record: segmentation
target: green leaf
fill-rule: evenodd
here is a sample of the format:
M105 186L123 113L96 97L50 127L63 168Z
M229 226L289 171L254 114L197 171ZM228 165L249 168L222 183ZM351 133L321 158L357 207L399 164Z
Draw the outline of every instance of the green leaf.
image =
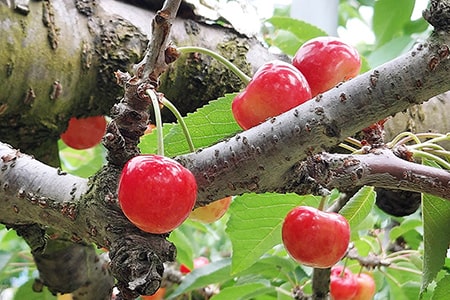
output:
M152 132L141 137L140 140L139 147L142 153L147 154L156 154L158 146L157 133L158 128L154 128ZM174 123L166 123L164 124L163 125L163 136L167 135L170 131L175 125Z
M447 300L449 296L448 295L448 289L450 285L450 275L447 275L444 277L439 281L438 282L431 299L434 300Z
M300 196L292 194L280 195L282 194L246 194L235 198L230 208L230 218L228 222L226 231L230 238L233 248L232 274L234 274L246 269L259 260L261 256L276 245L281 243L281 230L282 224L287 213L293 208L299 205L312 205L317 206L321 197L309 196Z
M370 65L368 60L364 55L363 57L360 53L361 61L361 68L359 74L362 74L370 70L371 70L371 65Z
M181 230L175 229L170 235L168 239L170 242L174 243L177 249L177 261L181 264L185 264L189 269L193 269L193 262L194 256L191 244L191 242Z
M406 23L410 22L410 19L414 8L415 0L398 0L394 1L390 0L379 0L375 2L373 20L373 29L376 36L378 47L384 44L400 33L401 33Z
M248 276L253 277L257 276L272 280L275 278L278 280L291 281L299 278L293 278L293 274L298 266L298 264L288 256L285 252L283 257L272 255L265 255L250 267L235 275L241 277L248 275ZM300 278L302 278L306 277L306 274L299 274L305 276Z
M87 149L83 150L79 150L68 147L59 139L58 145L60 150L59 154L61 162L61 166L63 170L74 175L86 178L94 174L105 164L106 160L106 151L104 147L100 144L92 148Z
M51 294L48 290L49 289L45 288L40 292L38 293L33 291L32 287L34 282L34 279L32 279L27 282L19 287L15 294L13 299L16 300L23 300L27 299L40 300L54 300L57 298Z
M236 285L222 289L219 294L213 296L210 300L227 300L231 299L238 300L254 299L254 297L260 295L276 291L275 290L274 287L271 287L264 283L258 282L248 283L240 285Z
M188 114L184 119L189 131L196 149L210 145L241 130L239 126L235 121L231 109L231 104L236 94L228 94L221 98L210 102L193 113ZM166 134L166 124L164 124L164 135L165 155L171 157L190 152L188 145L180 125L175 123ZM143 137L140 146L149 151L156 144L150 140L156 137Z
M411 35L415 33L419 33L423 32L429 28L430 28L431 25L423 18L419 18L419 19L412 21L406 24L404 29L406 35Z
M182 294L196 289L204 287L210 284L219 284L228 280L232 278L230 271L231 263L231 259L227 258L219 261L213 262L200 268L192 270L189 274L185 276L182 282L176 289L169 297L168 299L173 299Z
M285 53L289 55L293 56L299 47L305 42L313 38L320 36L327 36L328 34L323 30L311 24L295 19L288 17L282 17L276 16L266 20L265 22L270 23L274 28L275 32L279 31L281 32L285 31L281 34L285 37L283 38L277 38L274 42L274 46L278 47Z
M378 66L399 56L408 50L409 50L416 40L409 36L402 36L394 38L380 47L371 52L367 57L368 63L369 61L370 66L374 67Z
M3 271L3 270L7 265L10 260L13 256L13 254L9 252L4 251L0 251L0 275Z
M274 46L278 48L284 53L293 57L301 45L305 42L297 37L296 35L291 32L286 30L281 29L279 30L278 30L274 33L273 34L269 43Z
M422 288L422 291L426 290L429 284L435 279L437 274L444 265L448 247L450 240L450 202L444 199L428 194L422 194L422 214L424 231L423 235L424 239L424 256ZM423 159L423 164L435 167L439 167L435 162Z
M372 209L375 202L375 198L376 194L372 186L364 186L356 193L350 199L339 212L341 214L347 219L351 228L355 228L359 224L369 215Z
M429 284L433 281L437 274L444 264L445 259L450 241L450 202L441 198L423 193L423 209L422 209L424 229L424 260L422 290L425 290Z
M400 225L393 228L392 229L389 234L390 241L394 241L399 237L410 231L422 226L422 221L417 219L406 219L405 221L401 222L401 224Z

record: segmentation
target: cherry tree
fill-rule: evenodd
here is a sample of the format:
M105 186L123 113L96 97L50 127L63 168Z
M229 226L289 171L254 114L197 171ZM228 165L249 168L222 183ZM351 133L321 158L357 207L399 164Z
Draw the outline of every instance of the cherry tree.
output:
M449 182L448 153L440 143L449 140L446 134L404 132L388 141L384 139L384 120L450 90L449 70L448 1L433 0L422 16L434 28L425 41L420 41L409 51L329 90L286 112L244 131L233 120L230 106L236 92L246 85L226 67L212 67L213 73L192 69L186 85L178 85L184 76L177 73L199 61L220 65L216 60L204 57L207 52L222 62L229 61L249 75L265 61L275 58L256 39L236 34L233 43L214 33L218 30L176 17L177 12L189 12L189 6L180 6L180 1L166 1L152 18L144 12L151 33L147 36L123 17L110 15L113 8L92 1L48 1L0 5L4 15L0 33L8 33L1 60L4 66L0 104L0 200L0 222L17 233L29 246L39 272L39 279L34 282L33 289L39 292L45 285L51 293L71 293L78 299L110 299L113 285L119 289L118 299L130 299L153 294L161 288L171 289L171 297L202 291L204 297L230 297L242 295L285 297L323 299L329 297L330 268L303 268L288 257L281 246L281 225L287 212L298 205L321 206L324 210L338 212L349 220L354 237L345 259L350 268L372 270L378 286L389 286L391 296L428 295L425 291L434 280L434 297L441 297L449 278L444 269L448 244ZM235 196L228 216L227 231L232 244L232 255L220 253L223 257L182 277L174 261L188 263L193 254L188 248L188 229L162 234L142 232L124 216L117 199L118 182L123 166L132 158L143 153L155 153L163 138L166 156L170 156L195 176L198 189L195 207L201 207L230 196ZM107 151L92 177L84 178L59 167L57 141L71 116L108 115L110 119L101 143ZM407 203L422 193L421 219L384 219L386 228L374 228L375 220L364 224L378 209L373 206L381 195L391 195L385 207L407 193ZM203 91L219 91L222 95L207 94L212 101L195 106L200 108L175 123L161 124L150 134L144 135L150 120L157 119L159 106L171 107L170 98L180 108L189 89ZM229 57L225 60L198 47L181 47L185 43L177 25L197 38L201 47L206 35ZM415 228L423 225L423 240L420 245L409 245L418 240ZM10 25L11 14L20 16L16 26ZM184 141L185 125L193 144ZM29 76L17 76L20 69L30 70ZM320 30L307 27L311 35L321 35ZM142 11L136 9L131 17L142 18ZM95 248L104 248L109 255L102 254ZM338 145L353 152L338 151ZM259 275L253 282L246 276Z

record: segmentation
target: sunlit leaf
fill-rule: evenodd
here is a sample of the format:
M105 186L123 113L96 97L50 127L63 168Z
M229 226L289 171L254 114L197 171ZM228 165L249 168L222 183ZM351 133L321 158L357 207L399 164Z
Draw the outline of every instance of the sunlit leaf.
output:
M194 270L184 277L182 282L170 296L168 299L173 299L182 294L193 290L207 286L207 285L216 283L217 284L231 279L231 259L227 258L219 261L213 262L200 268Z
M254 299L254 297L263 294L276 291L274 287L270 287L267 283L255 282L251 283L247 283L245 284L232 286L224 289L218 294L212 297L211 300L226 300L233 299L237 300Z
M379 0L375 2L373 20L373 29L379 46L383 45L401 32L406 24L409 22L414 8L415 0L398 0L394 1L390 0Z
M49 292L47 288L44 288L41 293L40 291L39 293L34 292L32 287L35 280L33 279L32 279L20 286L14 296L13 300L23 300L27 299L40 300L54 300L57 298Z
M230 208L230 217L226 230L231 240L233 247L232 273L237 273L251 266L266 252L276 245L281 243L281 230L282 224L287 213L293 208L299 205L316 205L320 201L320 197L308 196L300 196L292 194L283 195L279 194L247 194L235 198Z
M158 145L157 134L158 129L156 128L152 130L152 132L141 137L139 145L138 145L142 153L149 154L156 154L157 152ZM163 125L163 136L167 135L171 129L176 125L172 123L166 123L164 124Z
M368 62L372 67L376 67L384 63L397 57L402 54L411 49L412 45L417 41L409 36L400 36L395 38L394 38L380 47L371 52L367 57Z
M405 221L401 222L401 224L400 225L395 227L390 231L389 236L390 240L393 241L399 237L410 231L422 226L422 221L417 219L406 219Z
M298 48L305 42L313 38L320 36L327 36L328 34L323 30L313 25L300 20L295 19L288 17L280 17L276 16L266 20L265 22L270 23L274 27L275 33L278 31L282 32L278 38L273 41L273 45L281 49L285 53L289 55L293 56Z
M375 195L374 188L370 186L364 186L356 193L350 199L339 212L341 214L347 219L349 223L351 228L355 227L363 221L370 213L372 209L375 202Z
M447 300L449 297L450 276L450 275L448 275L439 280L435 289L433 295L431 299L434 300Z
M236 94L228 94L223 97L210 102L193 113L188 114L184 119L189 131L196 149L211 145L241 130L235 121L231 109L231 103ZM164 124L164 137L165 155L171 157L190 152L187 142L180 125L176 124L168 125ZM157 144L156 134L152 134L142 137L140 145L141 149L144 153L155 153Z
M176 246L177 250L177 261L181 264L187 265L186 266L190 269L194 268L193 267L193 261L194 257L192 249L191 242L187 236L180 230L174 230L170 235L168 239L170 241Z
M0 251L0 274L2 271L8 263L11 258L12 258L13 254L9 252Z
M106 151L104 147L100 144L94 147L87 149L83 150L79 150L68 147L60 140L58 143L60 149L59 154L61 162L61 168L65 171L74 175L86 178L94 174L103 166L106 161Z
M432 195L424 194L423 197L423 212L424 234L424 254L423 279L422 288L426 289L428 285L432 282L443 265L447 252L448 246L450 242L450 202Z
M450 239L450 202L444 199L428 194L423 194L422 199L422 211L424 231L424 258L423 273L422 290L425 290L428 286L435 278L437 274L444 264ZM437 163L427 160L423 160L424 164L438 167Z

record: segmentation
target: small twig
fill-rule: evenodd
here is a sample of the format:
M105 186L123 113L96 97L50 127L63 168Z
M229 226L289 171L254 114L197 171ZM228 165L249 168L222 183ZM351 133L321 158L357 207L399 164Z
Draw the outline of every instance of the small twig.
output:
M155 16L152 20L152 33L144 59L137 67L139 77L145 80L150 80L151 83L158 83L159 77L167 68L166 57L165 52L169 44L169 36L172 23L176 16L181 0L166 0L162 8Z

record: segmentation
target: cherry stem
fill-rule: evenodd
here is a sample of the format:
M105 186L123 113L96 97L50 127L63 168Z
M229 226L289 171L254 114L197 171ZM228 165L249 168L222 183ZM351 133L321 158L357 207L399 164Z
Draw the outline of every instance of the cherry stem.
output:
M164 156L164 148L163 131L163 127L160 109L160 102L154 90L147 89L146 91L147 95L151 98L152 102L153 110L154 108L156 126L158 146L157 149L157 154L160 155Z
M429 153L425 151L416 150L412 150L413 156L416 157L425 158L433 161L440 165L444 168L448 170L450 169L450 164L445 160L433 154Z
M182 53L194 53L196 52L208 55L212 57L222 64L230 70L237 76L238 76L245 85L247 85L251 79L252 78L248 76L235 65L221 55L215 52L205 48L201 47L189 46L184 46L186 47L181 47L177 48L178 51Z
M173 113L181 127L184 135L188 144L190 151L193 152L195 151L195 147L193 143L192 139L187 126L181 114L173 103L166 98L164 96L162 99L162 104L166 107Z
M317 209L323 211L325 206L325 204L328 198L328 196L322 196L319 204Z

